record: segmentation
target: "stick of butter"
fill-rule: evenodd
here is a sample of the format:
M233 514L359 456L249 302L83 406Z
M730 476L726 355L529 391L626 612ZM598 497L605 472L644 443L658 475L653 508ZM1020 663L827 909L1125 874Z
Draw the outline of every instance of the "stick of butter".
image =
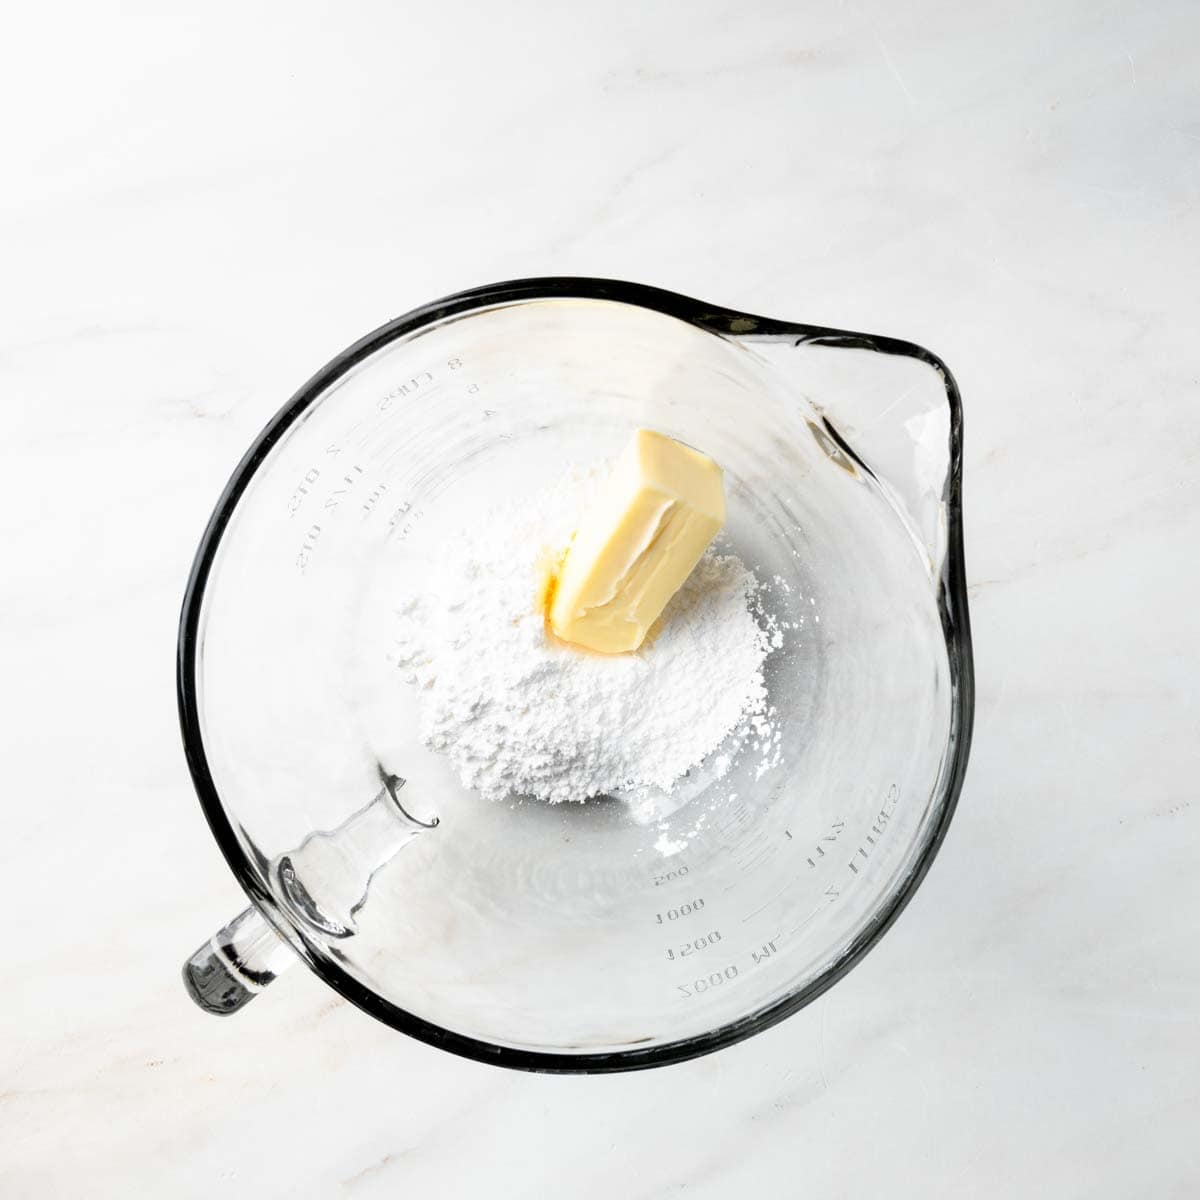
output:
M614 465L613 471L595 505L587 511L563 563L549 610L550 628L561 639L604 653L635 651L726 520L722 469L704 454L662 434L639 428Z

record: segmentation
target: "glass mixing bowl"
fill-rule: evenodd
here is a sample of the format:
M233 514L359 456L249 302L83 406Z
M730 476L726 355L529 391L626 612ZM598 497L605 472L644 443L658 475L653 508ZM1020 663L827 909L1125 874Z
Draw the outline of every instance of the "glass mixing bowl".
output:
M650 287L596 279L546 278L499 284L455 295L392 321L336 357L281 410L239 464L204 533L183 605L178 651L179 702L187 759L212 832L253 905L200 948L183 970L190 993L209 1012L235 1012L298 956L334 990L393 1028L471 1058L541 1071L601 1071L659 1065L714 1050L765 1028L816 998L865 954L912 896L942 841L962 784L970 740L974 692L960 525L961 411L956 385L940 359L911 343L738 313ZM780 761L762 774L745 754L720 781L690 780L691 799L674 813L648 823L617 799L561 804L486 801L461 787L446 761L419 743L411 693L387 656L393 582L417 568L411 534L438 506L474 495L485 510L497 488L519 496L539 463L599 461L618 450L636 425L655 428L706 450L724 467L729 515L723 541L757 571L775 616L792 628L765 668L780 737Z

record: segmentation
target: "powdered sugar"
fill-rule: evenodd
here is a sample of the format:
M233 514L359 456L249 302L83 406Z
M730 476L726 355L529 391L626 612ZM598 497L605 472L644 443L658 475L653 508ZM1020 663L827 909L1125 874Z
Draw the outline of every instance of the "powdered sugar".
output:
M763 673L764 660L779 641L779 628L762 611L755 577L736 556L708 552L697 566L639 652L600 656L557 642L548 632L537 599L548 559L564 545L595 482L594 472L572 474L526 499L485 513L480 524L442 537L437 576L398 600L395 659L410 681L421 687L420 734L424 742L447 755L462 783L491 799L530 795L555 803L613 793L643 804L676 791L690 771L710 781L724 774L743 742L758 749L765 770L773 744L773 725Z

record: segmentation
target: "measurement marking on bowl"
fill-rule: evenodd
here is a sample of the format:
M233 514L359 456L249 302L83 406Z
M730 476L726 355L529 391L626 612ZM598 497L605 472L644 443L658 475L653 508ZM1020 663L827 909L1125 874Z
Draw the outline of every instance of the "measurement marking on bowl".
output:
M479 393L480 387L479 383L467 381L465 377L461 377L463 383L465 383L465 394L472 395ZM447 360L447 366L449 370L454 371L461 370L464 366L463 360L457 356ZM485 410L484 416L495 415L494 411ZM501 435L507 439L508 435Z
M653 886L658 887L670 882L675 881L685 876L689 873L689 869L686 863L679 863L671 870L664 872L657 872L653 874Z
M721 822L718 827L723 833L732 834L749 820L749 814L746 809L739 804L737 808L728 810L728 819Z
M315 492L315 485L322 475L322 466L317 463L309 467L287 501L287 510L289 518L293 517L304 503L307 497ZM343 448L336 441L325 446L325 452L327 456L335 457L341 453ZM351 468L361 473L362 467Z
M819 913L826 905L818 905L809 915L786 934L785 936L788 940L793 937L814 920Z
M748 972L766 963L778 953L777 941L781 940L777 934L775 939L762 943L759 949L749 951L749 963L743 958L740 965L735 961L704 976L686 983L675 985L677 996L682 999L691 998L733 981L743 974L743 969Z
M864 860L869 859L871 852L886 831L891 818L895 813L899 795L898 785L893 783L888 790L887 798L870 828L872 833L867 834L848 864L850 871L857 876L860 872L860 865L856 860L859 856Z
M666 956L669 961L677 961L699 952L720 942L722 938L720 931L715 929L675 948L667 948Z
M394 403L398 399L404 398L429 385L434 382L434 376L428 369L418 372L407 380L393 388L377 402L378 411L387 411Z
M354 464L342 477L332 491L327 494L322 506L325 511L335 511L354 488L364 474L364 470L360 465Z
M739 863L740 870L745 873L755 870L761 866L778 852L778 845L768 844L744 862Z
M287 502L287 509L289 518L293 517L299 509L321 475L320 467L314 465L304 475Z
M837 820L832 823L828 833L822 836L819 842L806 859L810 869L815 869L819 860L825 858L826 852L822 843L835 843L845 829L845 821Z
M679 995L685 998L689 998L707 991L726 982L735 979L739 973L739 967L735 964L730 964L722 969L713 972L705 978L698 979L688 984L677 984L676 988Z
M776 940L780 940L777 934L777 938L763 944L760 951L751 951L751 955L754 965L759 965L769 959L773 954L777 953Z
M318 523L313 523L306 532L299 552L296 559L296 565L301 574L305 572L311 560L312 554L322 534L322 526Z
M753 830L737 844L733 857L743 871L760 864L778 852L781 844L778 838L772 836L762 828Z
M788 882L777 894L741 919L741 923L746 923L776 902L789 891L790 891L797 881L793 879Z
M388 489L386 483L378 483L361 504L360 509L363 519L372 515L380 498L386 493Z
M662 925L699 912L706 906L703 897L697 897L689 901L683 903L664 912L660 911L655 914L656 924Z
M728 837L734 836L738 831L742 823L735 818L732 818L726 821L720 821L715 824L716 831Z
M403 541L410 535L425 513L422 509L414 509L412 501L404 501L393 511L389 519L388 527L396 541Z

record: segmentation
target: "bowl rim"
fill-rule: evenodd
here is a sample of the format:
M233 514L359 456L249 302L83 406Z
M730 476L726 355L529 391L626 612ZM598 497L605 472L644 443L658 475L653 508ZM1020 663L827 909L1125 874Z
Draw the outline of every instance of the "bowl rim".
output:
M815 1000L857 965L897 919L923 880L942 845L961 793L971 743L974 711L974 674L963 546L962 509L962 412L960 392L950 370L938 356L914 343L895 338L762 317L702 302L681 294L638 283L590 277L554 276L505 281L462 291L404 313L352 343L312 376L269 421L239 462L219 498L202 535L186 585L178 627L176 683L180 725L186 759L201 808L231 871L253 904L325 984L371 1016L423 1042L473 1060L536 1072L595 1073L641 1069L680 1062L724 1048L772 1026ZM944 793L928 837L905 881L821 976L760 1010L703 1034L649 1047L572 1054L499 1045L449 1030L394 1005L358 981L286 919L260 881L221 802L204 747L197 680L200 653L199 632L205 589L223 536L243 492L275 444L330 385L382 347L421 328L475 310L541 299L606 300L648 309L737 341L775 341L858 349L917 359L934 368L942 378L950 413L950 457L946 488L947 542L937 597L949 661L952 707Z

